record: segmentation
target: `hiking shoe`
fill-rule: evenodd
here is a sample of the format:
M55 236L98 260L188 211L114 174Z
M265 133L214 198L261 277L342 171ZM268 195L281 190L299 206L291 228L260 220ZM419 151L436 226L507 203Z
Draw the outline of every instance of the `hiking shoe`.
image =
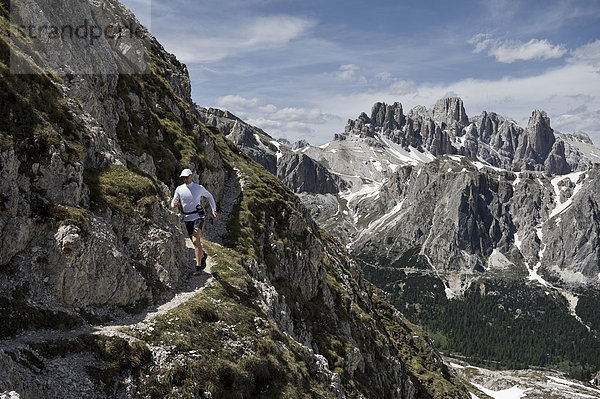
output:
M204 253L202 258L201 261L201 269L205 269L206 267L207 254L205 253Z
M201 272L202 270L202 268L200 266L196 265L195 267L195 271L197 272Z

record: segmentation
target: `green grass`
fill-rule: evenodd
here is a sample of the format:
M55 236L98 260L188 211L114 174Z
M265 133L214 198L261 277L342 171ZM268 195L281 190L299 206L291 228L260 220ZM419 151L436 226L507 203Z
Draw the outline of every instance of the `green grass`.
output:
M133 171L123 166L113 164L103 169L91 169L89 168L84 171L84 180L90 190L90 199L99 207L107 207L125 216L132 216L135 209L140 209L144 211L148 211L147 207L151 206L155 201L160 200L159 194L160 192L156 182L148 176Z
M324 384L316 384L309 371L311 357L306 350L292 341L267 320L254 302L255 289L250 277L241 264L244 258L234 251L206 242L204 247L218 263L211 268L216 281L200 294L163 316L156 318L151 332L143 333L132 331L142 341L152 345L167 345L175 347L175 352L180 360L168 370L164 370L160 378L153 376L144 382L141 395L171 398L174 387L184 396L205 390L211 391L214 397L317 398L331 397ZM282 342L288 350L281 350L275 345L274 340Z
M65 225L69 224L72 225L83 226L86 222L88 218L89 211L85 208L63 205L60 204L56 205L51 205L48 211L49 212L48 216L55 221L60 225Z

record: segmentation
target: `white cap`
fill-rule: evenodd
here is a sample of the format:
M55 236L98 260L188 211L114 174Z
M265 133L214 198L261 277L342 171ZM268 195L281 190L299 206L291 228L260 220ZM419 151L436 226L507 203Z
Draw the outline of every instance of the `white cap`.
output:
M181 172L180 177L187 177L193 174L193 172L189 169L185 169Z

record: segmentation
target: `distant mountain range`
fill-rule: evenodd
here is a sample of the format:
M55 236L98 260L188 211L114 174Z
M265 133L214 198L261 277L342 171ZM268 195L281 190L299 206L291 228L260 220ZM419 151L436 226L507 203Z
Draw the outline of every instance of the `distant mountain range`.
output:
M479 318L489 317L492 326L475 326L471 334L484 342L499 324L505 331L513 325L502 319L510 315L534 330L544 330L544 345L564 341L565 337L551 330L564 328L579 332L587 344L599 348L600 319L593 310L600 306L600 152L584 132L565 134L553 130L546 112L535 110L525 128L495 113L487 112L472 118L467 117L461 98L443 98L431 109L419 106L404 114L401 104L374 103L370 116L363 112L356 120L349 120L343 133L335 134L332 141L320 147L282 143L232 117L212 110L204 110L205 122L212 124L234 123L240 135L228 134L246 153L259 162L263 156L275 159L273 171L291 188L298 193L321 226L343 240L350 252L361 261L367 277L388 292L396 306L413 320L424 324L440 337L442 348L459 351L474 358L524 365L555 366L564 358L581 365L589 373L600 369L600 356L589 358L558 344L555 355L484 354L451 339L452 330L468 328L440 322L433 314L450 310L461 312L478 308L473 302L497 300L497 307L515 303L506 314L474 314ZM310 172L286 167L286 157L309 157L313 168ZM560 325L547 324L537 316L552 313ZM506 348L514 346L504 332L498 340ZM550 301L535 300L538 292L549 292ZM518 296L529 299L530 309L519 304ZM251 135L255 141L240 139ZM301 185L305 177L310 185Z

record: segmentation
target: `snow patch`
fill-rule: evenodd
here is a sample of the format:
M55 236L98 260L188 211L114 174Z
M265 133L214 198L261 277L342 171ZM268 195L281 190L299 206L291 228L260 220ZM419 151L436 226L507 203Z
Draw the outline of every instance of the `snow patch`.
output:
M487 266L487 271L494 268L505 269L509 266L514 264L504 256L498 249L494 249L488 259Z
M431 267L435 272L437 277L441 280L444 285L444 289L447 299L452 299L457 296L456 295L449 287L446 282L442 279L432 262L428 255L424 254L423 255L426 259Z
M283 153L280 148L281 145L282 144L274 140L273 140L269 142L274 145L277 149L276 156L278 161L283 155Z
M393 142L384 137L379 136L380 140L388 147L386 149L388 153L396 158L404 164L417 165L425 163L429 163L435 159L434 155L427 151L422 153L415 148L410 145L408 151L400 145Z
M577 315L576 310L579 298L575 295L565 290L561 289L559 291L566 299L569 305L569 310L571 315L590 331L590 327Z
M371 197L378 196L380 190L383 183L373 182L368 184L364 184L358 191L354 192L350 189L339 193L339 196L344 199L349 203L353 201L358 198L362 198L360 199Z
M543 235L542 228L537 228L536 233L540 241L540 249L538 253L538 261L534 267L530 269L528 262L525 263L529 272L528 280L533 281L537 281L544 286L549 287L553 286L545 280L538 273L538 271L541 266L541 261L543 257L544 253L546 249L546 245L543 242Z
M512 184L514 188L516 186L520 183L521 180L520 176L521 174L521 172L516 172L515 175L516 173L516 178L513 182Z
M350 204L355 201L373 197L378 197L380 189L383 183L371 182L372 183L365 184L357 191L353 192L351 188L338 194L340 198L346 200L348 209L353 213ZM359 214L357 213L353 215L353 221L355 225L358 223Z
M381 230L381 228L385 228L389 224L396 225L395 220L398 213L402 210L402 206L404 201L400 201L387 213L377 220L369 223L368 227L364 229L359 235L358 240L365 234L370 235Z
M452 137L452 143L451 143L454 148L459 149L465 147L466 135L466 134L462 136L460 136ZM467 134L471 129L471 124L468 128L467 126Z
M583 390L595 393L600 393L600 390L598 389L587 386L571 381L566 380L561 378L551 376L547 376L549 383L553 382L561 386L572 387ZM593 398L597 398L597 396L589 396L582 393L575 393L584 397Z
M526 392L531 389L522 389L517 386L507 389L495 391L487 388L481 385L473 383L473 385L486 394L495 399L518 399L522 398L526 396Z
M514 236L514 244L517 248L520 252L521 250L522 242L519 237L518 233L515 233Z
M560 176L555 178L551 181L556 196L555 201L557 205L552 211L548 219L550 219L566 210L572 203L573 199L583 186L583 183L578 183L581 175L586 172L575 172L564 176ZM575 187L572 194L565 202L561 203L560 198L561 193L558 184L566 178L570 178L571 182L575 184Z
M376 169L377 171L381 173L383 170L383 168L381 162L379 160L375 160L372 158L371 157L371 162Z
M486 168L491 169L498 172L503 172L507 170L505 169L495 167L484 161L480 159L481 160L476 161L472 161L472 164L479 170Z
M269 142L276 147L279 152L281 144L281 143L277 142L279 141L273 140Z

